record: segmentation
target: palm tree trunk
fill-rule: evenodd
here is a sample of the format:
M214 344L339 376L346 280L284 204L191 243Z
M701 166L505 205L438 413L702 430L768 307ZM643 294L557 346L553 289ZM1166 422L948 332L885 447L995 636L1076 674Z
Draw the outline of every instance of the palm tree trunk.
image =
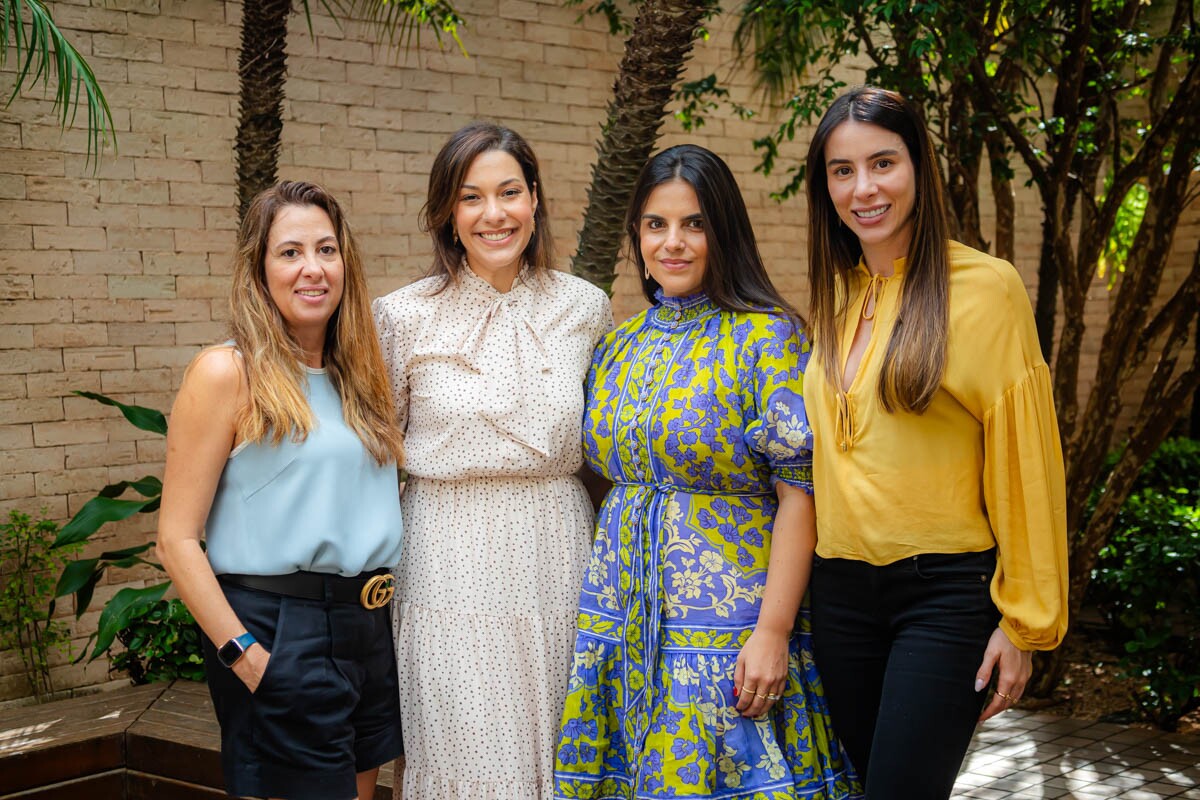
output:
M282 104L286 79L286 49L288 17L291 9L291 0L257 0L243 4L241 49L239 59L239 119L236 144L237 183L239 220L243 217L250 202L256 194L275 183L282 128Z
M571 271L611 293L619 250L622 241L624 215L639 172L654 149L667 106L673 96L674 87L691 52L697 30L713 6L706 0L646 0L640 7L619 68L597 152L578 248Z

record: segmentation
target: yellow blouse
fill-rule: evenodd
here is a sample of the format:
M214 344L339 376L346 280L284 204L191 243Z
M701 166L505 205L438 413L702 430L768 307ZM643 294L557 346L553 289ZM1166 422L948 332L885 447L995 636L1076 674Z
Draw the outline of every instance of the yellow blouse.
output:
M870 291L875 296L874 327L849 391L840 393L838 380L822 374L819 340L803 381L805 403L815 435L814 478L818 534L817 552L821 557L857 559L881 566L922 553L962 553L997 548L998 566L990 589L1002 617L1001 626L1012 642L1024 650L1055 648L1066 632L1068 585L1064 469L1049 370L1040 352L1031 306L1022 280L1011 264L950 241L949 331L946 370L930 406L923 414L885 412L877 395L883 358L897 316L904 274L902 259L891 278L872 277L862 262L851 278L847 310L840 329L843 366Z

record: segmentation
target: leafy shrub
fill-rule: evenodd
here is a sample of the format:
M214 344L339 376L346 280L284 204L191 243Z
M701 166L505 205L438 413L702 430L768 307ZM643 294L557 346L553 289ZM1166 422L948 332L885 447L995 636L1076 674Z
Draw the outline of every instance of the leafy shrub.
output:
M117 638L127 649L114 655L111 662L113 669L127 672L135 685L181 678L196 681L205 680L200 629L186 606L179 599L163 599L150 606L141 606L133 611L127 625L116 634Z
M53 570L61 565L66 556L78 548L74 547L50 551L59 527L52 521L43 518L35 522L29 515L12 510L7 523L0 525L0 565L5 573L0 588L0 649L18 651L30 690L40 703L53 693L49 660L52 650L68 652L70 644L70 632L66 625L52 618L52 612L45 609L54 588Z
M1120 663L1125 673L1141 682L1135 698L1144 716L1166 730L1172 730L1182 715L1200 706L1200 596L1200 441L1180 439L1165 442L1143 469L1134 492L1122 508L1109 544L1101 551L1090 589L1090 598L1103 614L1116 640L1126 652Z

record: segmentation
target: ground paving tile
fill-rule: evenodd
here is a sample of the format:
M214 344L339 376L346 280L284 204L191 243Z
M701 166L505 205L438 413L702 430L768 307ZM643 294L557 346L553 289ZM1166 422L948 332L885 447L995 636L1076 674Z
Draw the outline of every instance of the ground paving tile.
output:
M954 790L953 800L1200 800L1200 740L1114 724L1064 718L1048 714L1014 710L987 721L976 733Z

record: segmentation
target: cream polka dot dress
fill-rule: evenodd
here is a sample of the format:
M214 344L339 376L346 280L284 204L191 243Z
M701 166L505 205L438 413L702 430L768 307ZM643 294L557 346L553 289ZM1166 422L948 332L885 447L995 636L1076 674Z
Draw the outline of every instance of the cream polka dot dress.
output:
M403 429L409 478L402 501L406 532L394 616L406 761L402 794L404 800L538 800L551 797L553 759L572 656L578 598L595 522L591 504L575 473L582 463L581 424L584 402L583 384L595 343L613 324L605 292L571 275L523 276L503 294L465 268L458 281L439 293L440 279L428 278L374 301L374 313Z

